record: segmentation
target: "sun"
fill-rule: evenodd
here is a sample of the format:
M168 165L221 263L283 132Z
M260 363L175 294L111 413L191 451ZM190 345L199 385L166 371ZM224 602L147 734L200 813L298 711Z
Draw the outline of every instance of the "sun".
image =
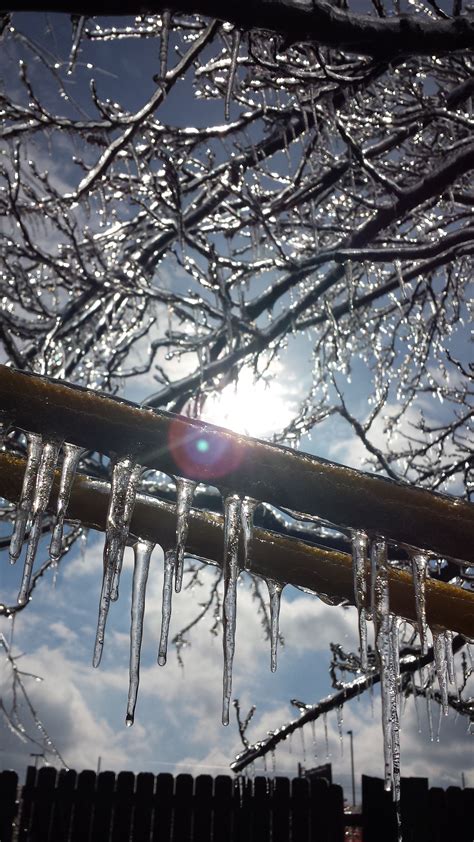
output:
M295 401L289 388L288 379L282 376L282 372L274 372L264 378L256 379L252 369L243 369L236 383L228 385L217 394L210 397L206 402L200 419L237 432L256 437L265 438L282 429L288 424L295 412Z

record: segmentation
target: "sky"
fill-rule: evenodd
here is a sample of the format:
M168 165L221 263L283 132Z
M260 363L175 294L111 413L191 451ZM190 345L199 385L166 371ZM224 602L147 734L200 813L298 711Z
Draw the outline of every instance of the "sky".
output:
M0 618L0 630L11 643L20 670L40 676L43 680L23 679L32 703L68 767L159 772L225 773L241 746L234 717L227 728L221 726L222 640L211 633L212 619L207 617L191 631L181 667L171 646L166 667L156 665L161 616L162 552L155 550L148 588L140 689L134 727L125 728L129 638L132 553L126 550L120 600L110 611L103 662L96 671L91 665L101 579L103 536L91 530L85 543L69 552L54 575L51 571L38 584L30 605L12 621ZM237 635L232 696L239 698L243 714L255 703L256 711L248 735L253 742L298 715L289 700L294 697L313 704L331 691L328 669L330 641L339 642L350 651L357 647L355 609L329 606L316 598L287 586L282 596L281 631L286 643L280 650L278 671L271 674L269 648L249 586L242 576L238 596ZM316 755L310 726L277 749L274 762L268 757L267 773L295 776L299 762L308 768L326 761L328 750L334 777L350 798L350 760L347 730L353 730L357 792L361 773L382 776L383 768L379 690L345 705L341 744L335 711L328 718L328 749L321 720L316 725ZM420 701L418 715L410 699L402 717L402 774L429 777L431 785L459 785L463 771L468 785L474 786L472 747L465 720L451 713L443 719L437 741L439 708L433 703L434 737L431 741L425 708ZM220 403L207 405L207 420L261 437L269 436L292 416L302 384L294 381L292 361L306 352L299 345L290 346L284 364L276 363L265 385L254 386L246 373L236 389L229 387ZM348 435L342 421L329 421L315 439L304 438L301 449L361 468L361 446ZM174 596L171 637L185 627L198 612L216 572L210 566L202 572L202 582ZM0 766L23 773L37 747L20 741L0 724ZM21 561L11 568L6 552L0 560L1 602L13 603L19 583ZM141 72L122 45L120 53L128 84L120 93L130 106L140 81L151 76ZM201 120L198 103L190 102L188 111L172 99L161 118L175 121L186 112L186 120ZM128 385L124 396L139 401L157 387L151 377ZM0 676L2 698L6 707L11 701L11 671L8 662L2 660ZM143 65L147 69L156 58L151 44L144 42ZM23 722L31 736L36 730L26 709ZM102 74L113 73L112 51L103 66ZM356 381L352 398L360 403L365 398ZM37 561L44 561L46 549L42 544ZM257 762L255 773L264 773L263 761ZM140 88L140 101L146 97L145 81ZM31 17L32 32L38 22Z

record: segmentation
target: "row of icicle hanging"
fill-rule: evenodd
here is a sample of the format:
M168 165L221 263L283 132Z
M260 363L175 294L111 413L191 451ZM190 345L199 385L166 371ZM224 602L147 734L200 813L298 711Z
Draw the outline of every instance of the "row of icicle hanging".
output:
M388 576L387 543L381 536L370 541L364 531L352 531L352 546L355 601L358 612L361 672L370 672L367 653L367 621L373 619L376 649L381 677L382 716L386 789L392 789L395 801L399 802L400 782L400 726L399 617L390 612ZM16 563L28 530L27 548L18 598L20 606L28 602L34 561L61 451L63 455L56 512L49 551L52 563L57 564L61 556L63 527L76 470L84 450L74 444L43 440L39 434L27 433L27 462L10 547L10 562ZM138 487L144 468L128 455L119 458L113 463L110 495L105 534L104 568L93 660L95 668L100 664L110 602L118 599L120 574ZM244 568L249 566L254 511L258 503L251 498L230 494L224 498L223 619L223 642L224 658L222 723L228 725L232 683L232 668L235 644L237 583L240 570L238 558L239 540L243 542ZM196 483L188 479L176 477L176 542L174 547L164 547L164 570L161 630L157 661L161 666L166 663L173 588L177 593L181 590L188 521ZM133 725L138 688L146 588L151 557L155 544L138 536L134 544L134 568L132 590L129 685L126 724ZM433 632L433 648L444 713L448 713L448 681L455 682L451 632ZM429 650L424 592L429 556L416 552L412 559L419 634L423 654ZM271 650L271 670L276 671L280 600L283 584L266 579L270 598ZM9 423L3 423L3 434L8 431ZM369 581L367 576L369 565L372 573Z

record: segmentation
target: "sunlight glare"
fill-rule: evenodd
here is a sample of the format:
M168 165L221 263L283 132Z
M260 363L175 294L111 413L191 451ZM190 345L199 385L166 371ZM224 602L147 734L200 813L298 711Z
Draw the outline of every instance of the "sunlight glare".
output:
M206 401L202 414L200 419L237 432L256 437L269 437L274 433L281 430L289 423L295 412L295 400L290 392L288 383L279 371L256 381L252 370L245 369L240 373L237 383L230 384Z

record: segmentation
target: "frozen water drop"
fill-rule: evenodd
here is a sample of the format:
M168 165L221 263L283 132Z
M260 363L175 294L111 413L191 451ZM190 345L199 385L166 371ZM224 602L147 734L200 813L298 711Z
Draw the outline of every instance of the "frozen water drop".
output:
M196 483L188 479L176 477L177 502L176 503L176 568L175 589L178 594L180 592L182 585L184 562L184 556L189 524L189 514L194 494L196 487Z
M81 456L84 452L84 449L73 444L65 443L63 450L64 454L57 502L56 521L53 531L50 546L50 557L53 562L58 561L61 555L63 529L64 525L64 521L77 467Z
M146 590L151 557L155 545L150 541L139 539L134 545L134 567L132 589L131 616L130 642L129 687L126 720L127 725L133 724L139 683L141 645L142 643Z
M229 725L229 709L232 686L232 672L235 642L237 591L237 582L239 570L238 563L238 552L241 516L241 499L236 495L229 495L224 502L224 562L223 569L224 587L223 610L223 640L224 662L222 724Z
M175 572L176 562L176 553L175 548L164 550L164 572L162 598L162 618L158 658L158 665L165 666L167 659L167 647L172 608L173 578Z

